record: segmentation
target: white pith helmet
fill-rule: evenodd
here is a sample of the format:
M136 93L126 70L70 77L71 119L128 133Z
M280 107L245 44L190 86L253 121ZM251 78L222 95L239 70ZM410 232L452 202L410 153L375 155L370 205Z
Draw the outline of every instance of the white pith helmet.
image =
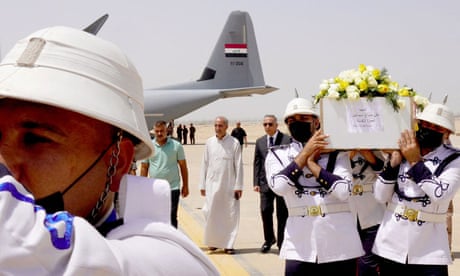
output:
M312 102L307 100L308 99L300 98L294 98L287 104L285 112L283 118L285 122L287 118L296 114L313 115L319 118L319 114L317 112L315 107L314 107Z
M429 122L447 129L454 133L455 129L454 114L447 106L442 104L431 103L427 105L421 113L417 115L417 119Z
M135 156L136 160L144 159L152 154L153 148L144 117L144 101L142 81L135 68L124 54L117 46L94 35L80 30L66 27L52 27L40 30L17 42L0 64L0 98L11 98L50 105L76 112L117 127L129 133L142 142L135 147Z

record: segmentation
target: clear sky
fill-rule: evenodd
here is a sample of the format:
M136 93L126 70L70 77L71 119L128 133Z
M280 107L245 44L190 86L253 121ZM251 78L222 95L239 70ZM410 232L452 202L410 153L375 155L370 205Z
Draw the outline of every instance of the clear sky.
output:
M241 10L249 12L254 25L266 83L280 89L268 95L220 100L182 117L178 121L212 120L216 115L225 115L231 120L246 120L261 119L266 112L282 116L287 102L294 97L296 88L302 97L309 97L317 93L322 80L336 76L340 71L355 68L361 63L379 68L387 68L393 80L412 87L425 97L432 93L432 102L441 102L445 94L448 94L448 104L456 114L460 114L460 0L386 0L382 1L360 0L236 0L229 1L211 0L142 0L121 1L109 0L82 0L74 1L52 0L15 0L6 2L0 10L0 43L2 56L8 51L16 41L34 31L48 26L61 25L83 28L105 13L109 14L108 20L98 35L119 45L131 59L142 76L145 89L197 79L205 66L230 12L234 10Z

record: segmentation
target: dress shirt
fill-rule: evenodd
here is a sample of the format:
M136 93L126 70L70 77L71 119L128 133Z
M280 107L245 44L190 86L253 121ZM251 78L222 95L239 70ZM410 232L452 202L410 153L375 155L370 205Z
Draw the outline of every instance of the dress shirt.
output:
M278 133L278 132L277 130L273 136L271 136L267 134L267 143L268 147L270 147L275 145L276 137ZM271 138L274 140L270 141L270 139ZM271 143L273 144L270 144Z

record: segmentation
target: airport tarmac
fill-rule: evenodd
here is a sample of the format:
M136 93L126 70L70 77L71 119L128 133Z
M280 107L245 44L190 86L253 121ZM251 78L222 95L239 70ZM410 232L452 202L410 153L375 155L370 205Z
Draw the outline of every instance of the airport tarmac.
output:
M242 126L248 134L248 146L243 148L244 182L244 189L241 201L241 212L239 230L235 245L236 255L228 255L220 251L209 254L202 242L204 219L201 209L204 203L204 198L200 196L198 185L201 162L205 140L214 133L212 124L196 124L197 130L196 138L197 144L193 145L184 145L189 173L190 194L186 199L181 198L179 213L179 229L189 236L210 258L222 275L284 275L284 261L279 258L277 246L272 247L270 253L262 254L260 249L264 241L259 208L259 194L253 191L253 165L254 143L256 139L264 134L261 124L256 122L242 122ZM460 239L458 235L460 231L460 196L457 192L454 202L453 231L453 249L454 263L449 266L449 275L460 275ZM452 136L451 140L454 145L460 146L460 136ZM284 123L280 123L280 129L285 133ZM228 133L235 125L230 122Z

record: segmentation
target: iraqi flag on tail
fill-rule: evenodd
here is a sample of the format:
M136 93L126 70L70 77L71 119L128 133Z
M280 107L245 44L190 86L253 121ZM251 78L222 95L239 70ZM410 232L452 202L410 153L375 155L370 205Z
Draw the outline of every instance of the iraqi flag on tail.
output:
M247 57L248 50L247 48L247 44L225 44L225 56L228 57Z

